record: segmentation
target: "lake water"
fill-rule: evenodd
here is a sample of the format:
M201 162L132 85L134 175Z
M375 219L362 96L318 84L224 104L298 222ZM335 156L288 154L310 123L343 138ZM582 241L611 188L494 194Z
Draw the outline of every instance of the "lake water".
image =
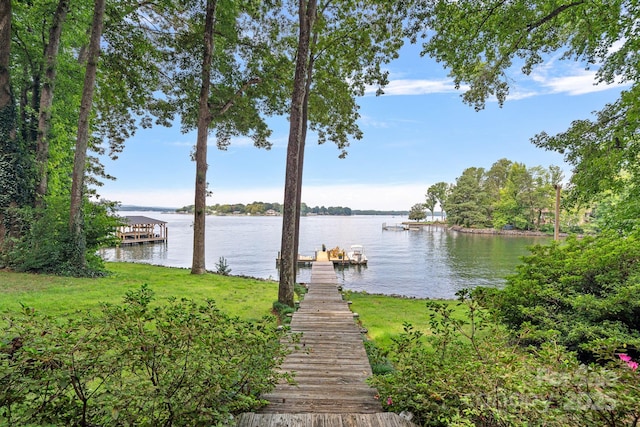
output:
M369 261L367 266L336 269L339 281L345 289L393 295L435 298L452 298L457 290L478 286L502 286L506 275L513 274L521 256L527 254L529 245L548 242L549 238L467 234L449 231L441 227L425 227L419 231L382 231L382 224L394 225L406 221L406 217L364 216L312 216L301 218L299 252L303 255L312 255L325 244L328 249L338 246L347 251L352 244L362 244ZM220 257L225 257L232 274L277 279L276 258L280 249L282 217L209 216L206 225L206 263L209 270L215 270ZM190 268L192 255L192 215L169 214L153 212L123 212L122 215L142 215L168 222L168 244L137 245L102 250L101 255L108 261L142 262L166 266ZM305 283L310 277L310 268L300 268L297 281Z

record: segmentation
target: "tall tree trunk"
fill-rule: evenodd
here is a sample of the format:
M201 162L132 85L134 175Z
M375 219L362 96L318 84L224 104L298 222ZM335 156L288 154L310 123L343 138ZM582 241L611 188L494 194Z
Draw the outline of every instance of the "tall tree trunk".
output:
M92 105L99 55L105 9L105 0L95 0L94 11L83 90L79 114L78 132L76 144L72 177L72 183L69 227L74 246L73 262L77 267L84 268L86 264L86 241L84 231L84 221L82 209L84 190L84 179L86 167L86 161L89 137L89 121Z
M0 160L4 165L7 149L10 145L10 141L15 139L15 113L14 102L11 89L9 68L10 62L11 30L12 13L11 0L0 0L0 145ZM0 250L3 246L7 231L5 225L5 210L9 205L11 201L6 186L11 184L8 182L0 182L0 187L2 199L0 202Z
M42 207L47 190L47 183L48 177L47 173L49 153L49 143L48 136L50 125L51 113L51 109L53 102L53 91L56 75L56 67L57 57L59 49L63 23L69 9L69 0L60 0L57 7L50 30L48 43L45 50L45 73L40 100L36 149L36 158L39 182L37 182L35 203L36 207Z
M205 241L207 176L207 147L209 128L212 118L209 103L211 66L213 50L213 34L216 12L217 0L207 0L206 9L204 42L201 74L202 78L199 99L198 122L196 149L196 177L195 188L193 253L191 274L202 274L206 273L205 258Z
M304 145L306 134L306 104L308 100L307 94L309 71L309 59L311 32L315 20L317 8L317 0L299 0L299 15L300 29L290 115L290 127L287 153L281 249L280 275L278 301L283 304L293 306L298 252L297 246L299 229L300 200Z
M303 103L302 120L302 133L300 141L300 145L297 190L297 199L294 249L296 256L296 263L294 267L293 283L295 283L297 278L297 255L299 251L300 224L302 197L301 196L302 192L303 172L306 138L308 127L308 109L309 97L311 89L312 77L314 66L314 49L317 42L317 32L313 34L313 38L310 42L309 55L309 60L307 68L307 73L305 85L305 94ZM313 29L311 24L310 30Z

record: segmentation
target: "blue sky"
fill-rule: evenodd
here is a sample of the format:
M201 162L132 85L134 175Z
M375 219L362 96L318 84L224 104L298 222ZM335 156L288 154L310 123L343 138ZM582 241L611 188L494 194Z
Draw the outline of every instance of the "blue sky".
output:
M444 68L428 58L419 58L419 47L408 45L403 48L399 59L389 64L390 84L382 96L376 97L373 92L360 99L360 126L364 133L363 140L353 141L346 159L338 159L339 151L333 144L318 145L314 133L308 135L304 169L302 200L310 206L347 206L353 209L408 210L416 203L422 203L428 186L440 181L453 183L465 168L474 166L488 168L500 158L525 163L528 167L556 165L564 168L567 179L571 172L560 154L536 148L529 139L542 130L552 134L566 130L574 119L593 118L592 113L618 97L622 86L594 85L594 71L587 72L579 63L558 60L552 57L529 76L524 76L515 69L510 75L512 81L511 94L502 108L492 99L480 113L462 102ZM117 177L116 181L107 183L97 191L103 198L131 205L177 207L193 204L195 164L189 159L196 133L182 134L177 126L173 128L142 129L129 141L117 161L103 160L108 173ZM254 148L248 139L236 139L226 151L216 150L214 137L210 137L208 155L208 181L213 194L206 203L283 202L288 123L285 117L269 119L273 131L271 151Z

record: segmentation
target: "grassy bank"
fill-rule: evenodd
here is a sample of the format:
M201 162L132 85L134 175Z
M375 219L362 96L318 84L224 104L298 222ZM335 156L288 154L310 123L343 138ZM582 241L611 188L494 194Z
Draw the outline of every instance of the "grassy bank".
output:
M55 316L71 313L77 310L96 310L101 302L112 303L120 303L126 291L138 289L143 284L147 284L154 291L157 302L162 302L171 297L192 299L198 301L213 299L219 308L230 314L247 320L258 319L270 313L273 302L277 299L277 282L209 274L200 276L190 274L190 270L129 263L109 263L107 267L111 274L107 277L92 279L38 275L0 271L0 315L20 310L22 304L33 308L40 312Z
M427 332L430 328L430 320L429 313L426 308L426 303L424 299L404 298L379 295L372 295L364 293L349 293L345 296L352 302L351 309L359 315L363 327L368 330L368 338L381 347L388 347L393 337L403 332L405 322L410 323L417 330ZM456 301L441 301L456 308L456 316L465 317L461 308L458 312Z
M79 310L96 310L101 302L120 303L126 291L138 289L142 284L147 284L154 291L158 304L171 297L192 299L198 301L213 299L218 307L227 313L248 320L256 320L271 313L272 304L277 298L278 286L277 282L211 274L202 276L192 275L188 269L171 268L142 264L120 263L108 263L109 277L93 279L62 277L0 271L0 315L21 310L21 305L32 307L38 312L54 316L63 316ZM359 313L362 324L369 332L368 336L379 345L388 345L393 336L403 331L403 322L408 322L418 329L427 331L429 319L425 307L425 300L408 299L361 293L348 293L347 298L353 302L352 310Z

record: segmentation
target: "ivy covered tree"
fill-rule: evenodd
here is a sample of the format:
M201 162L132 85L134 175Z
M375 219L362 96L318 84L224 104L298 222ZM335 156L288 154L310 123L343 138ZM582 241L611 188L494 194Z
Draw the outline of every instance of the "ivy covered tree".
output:
M20 131L21 122L14 89L14 78L11 74L12 66L13 44L12 39L15 29L13 25L14 12L11 0L2 0L0 4L0 254L10 247L4 245L9 241L8 237L18 238L22 226L17 214L17 209L23 206L32 204L34 200L34 192L33 183L34 179L33 152L29 150L28 142Z
M1 15L11 23L11 37L13 44L10 69L12 90L16 95L16 139L22 152L19 165L15 162L6 169L9 174L21 174L25 179L14 179L13 184L25 197L14 201L16 217L11 228L21 230L14 237L23 249L31 247L30 251L15 253L2 252L3 258L19 269L35 263L25 258L27 252L40 253L45 239L58 234L58 221L50 222L51 218L67 217L67 231L50 250L57 251L42 259L75 259L76 268L71 269L79 274L86 268L84 257L95 252L97 241L93 237L98 230L87 230L98 211L107 216L108 209L94 209L96 201L90 201L101 179L109 178L92 152L103 153L107 145L113 154L121 151L123 142L145 120L137 121L147 111L152 111L157 103L150 101L156 93L157 62L148 44L143 43L140 34L150 36L140 24L139 16L151 17L151 7L159 7L167 2L145 3L104 1L104 12L108 17L103 31L96 35L94 53L90 55L89 40L94 4L75 0L15 2L10 14ZM85 97L81 103L84 75L96 77L84 84ZM0 50L8 52L9 44L3 44ZM38 221L48 221L40 227ZM43 235L35 235L36 229Z
M16 165L17 160L21 157L19 147L16 138L16 117L15 102L11 85L10 71L12 7L11 0L0 0L0 53L0 249L4 245L7 227L10 222L8 216L8 209L11 205L15 204L20 180L15 174L19 169Z

